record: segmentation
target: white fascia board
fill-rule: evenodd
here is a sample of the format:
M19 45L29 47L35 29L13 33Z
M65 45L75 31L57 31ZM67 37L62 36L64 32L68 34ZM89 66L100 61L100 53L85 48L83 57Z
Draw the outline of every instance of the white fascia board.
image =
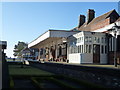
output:
M49 30L43 34L36 39L30 43L28 44L28 48L29 48L35 45L48 38L53 37L66 37L66 38L71 35L78 33L79 32L73 31L67 31L63 30L65 31L59 30Z
M33 41L28 44L28 48L29 48L37 44L46 39L50 37L50 31L48 31L46 32Z
M50 35L50 37L66 37L66 38L71 35L78 33L79 32L71 31L64 31L60 30L62 31L58 30L51 30Z

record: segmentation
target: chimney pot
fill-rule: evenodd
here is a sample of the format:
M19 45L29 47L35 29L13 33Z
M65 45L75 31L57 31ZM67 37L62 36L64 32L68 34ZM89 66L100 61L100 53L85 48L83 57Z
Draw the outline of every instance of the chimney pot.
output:
M79 23L78 28L82 26L85 22L85 17L86 19L85 15L80 15L79 18Z
M88 9L87 16L88 16L87 19L87 24L91 22L95 17L95 13L94 9Z

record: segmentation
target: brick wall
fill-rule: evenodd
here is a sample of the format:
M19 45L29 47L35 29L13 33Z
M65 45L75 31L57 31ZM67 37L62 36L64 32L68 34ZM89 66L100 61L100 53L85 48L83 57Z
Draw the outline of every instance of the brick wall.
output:
M108 63L110 64L114 64L114 52L109 52L108 57ZM120 52L117 52L117 64L120 64Z

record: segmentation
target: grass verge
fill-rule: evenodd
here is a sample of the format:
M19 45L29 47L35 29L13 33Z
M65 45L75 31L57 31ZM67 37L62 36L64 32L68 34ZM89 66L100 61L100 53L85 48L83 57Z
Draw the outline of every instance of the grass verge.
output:
M14 87L14 82L12 77L10 77L10 89L13 89Z

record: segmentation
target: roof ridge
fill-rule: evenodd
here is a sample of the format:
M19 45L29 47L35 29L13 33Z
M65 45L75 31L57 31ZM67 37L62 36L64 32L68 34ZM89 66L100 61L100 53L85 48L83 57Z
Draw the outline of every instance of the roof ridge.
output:
M95 19L102 17L102 16L107 15L106 17L108 17L112 12L115 11L115 9L112 10L106 13L105 13L93 19L88 25L93 22L92 21L94 21ZM108 14L108 15L107 14Z
M117 11L114 9L110 11L99 16L97 17L101 17L100 16L110 13L109 14L113 12L113 11Z

